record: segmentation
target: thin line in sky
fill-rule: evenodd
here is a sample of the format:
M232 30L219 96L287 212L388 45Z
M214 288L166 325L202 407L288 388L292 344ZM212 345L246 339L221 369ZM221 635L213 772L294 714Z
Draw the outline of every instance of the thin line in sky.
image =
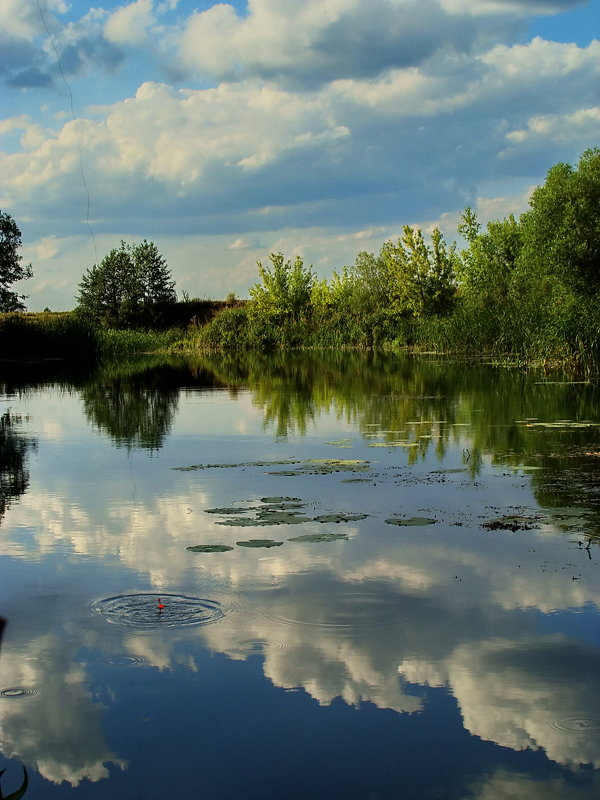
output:
M52 35L49 29L39 0L36 0L40 16L44 27L55 53L57 62L62 79L68 91L70 100L70 110L73 121L78 121L74 112L73 94L71 87L65 75L59 53ZM78 138L77 145L79 151L81 176L84 189L87 197L86 220L86 224L91 236L93 242L95 257L95 263L98 264L98 256L96 242L93 230L90 223L90 194L85 174L84 165L83 152Z

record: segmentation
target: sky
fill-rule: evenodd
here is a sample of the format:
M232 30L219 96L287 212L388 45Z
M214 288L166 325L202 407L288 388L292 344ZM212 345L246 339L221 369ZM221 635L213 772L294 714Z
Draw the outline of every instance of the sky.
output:
M232 292L243 298L258 279L256 263L279 251L289 259L298 255L325 279L354 261L359 251L378 252L384 241L397 238L408 223L429 232L436 224L452 242L462 210L470 204L483 222L526 211L531 191L559 161L575 164L586 149L600 145L600 0L255 0L215 3L205 0L100 0L98 6L78 0L0 0L0 209L14 217L23 235L23 261L32 265L34 277L11 288L26 294L29 311L73 309L82 275L122 241L153 240L172 270L179 296L222 298Z

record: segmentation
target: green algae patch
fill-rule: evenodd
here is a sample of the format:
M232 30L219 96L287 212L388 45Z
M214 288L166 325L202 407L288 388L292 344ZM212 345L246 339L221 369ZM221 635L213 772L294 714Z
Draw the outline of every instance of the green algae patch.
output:
M334 513L332 514L321 515L314 518L314 522L325 523L337 523L355 521L361 520L367 518L368 514L356 514Z
M384 520L387 524L399 526L425 526L434 524L438 521L434 518L422 517L399 518L394 517Z
M307 534L294 537L288 539L289 542L324 543L342 540L348 541L348 534L340 533L326 533L322 534Z
M340 482L345 483L370 483L372 479L368 478L346 478L348 479L344 479Z
M187 547L186 550L191 552L204 553L219 553L223 552L232 551L234 548L231 546L223 544L207 544L203 545L199 545Z
M283 545L283 542L270 539L251 539L253 540L240 541L236 542L236 546L251 548L266 548L277 547Z

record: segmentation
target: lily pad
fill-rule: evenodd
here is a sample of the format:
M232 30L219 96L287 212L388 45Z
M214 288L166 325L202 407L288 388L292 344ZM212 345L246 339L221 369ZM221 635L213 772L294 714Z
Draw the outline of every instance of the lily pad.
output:
M429 474L454 474L463 473L467 471L463 468L450 468L446 469L440 469L432 470Z
M336 523L354 521L365 519L369 515L363 514L349 514L341 513L335 514L320 515L314 518L314 522L327 523Z
M330 533L328 534L307 534L287 539L291 542L303 542L318 543L331 542L341 540L348 540L348 535L341 533Z
M232 463L210 464L196 464L183 467L172 467L177 471L192 471L210 469L228 469L250 467L260 467L280 465L293 464L300 463L295 459L285 459L283 460L257 461Z
M261 498L261 503L267 504L286 503L302 503L301 498L292 497L284 496L279 496L275 497L265 497Z
M261 510L256 517L251 518L237 517L218 521L217 524L222 525L243 527L262 526L267 526L287 524L298 524L311 521L311 518L304 516L292 511L266 510Z
M373 448L378 447L382 448L395 447L417 447L419 443L415 442L407 442L404 441L400 442L382 442L374 443L367 446Z
M365 471L370 468L370 463L365 461L354 459L315 459L302 462L295 462L301 464L296 469L290 470L280 470L267 472L267 474L292 477L303 475L319 475L345 471L352 472Z
M241 514L254 509L251 507L218 507L216 508L205 509L205 513L227 515Z
M217 553L230 551L234 549L232 546L221 544L207 544L203 545L190 546L185 549L188 551L202 553Z
M438 521L434 518L422 517L400 518L394 517L384 520L388 524L399 526L424 526L434 524Z
M268 539L252 539L254 540L240 541L236 542L237 545L241 547L254 548L268 548L281 546L284 542Z

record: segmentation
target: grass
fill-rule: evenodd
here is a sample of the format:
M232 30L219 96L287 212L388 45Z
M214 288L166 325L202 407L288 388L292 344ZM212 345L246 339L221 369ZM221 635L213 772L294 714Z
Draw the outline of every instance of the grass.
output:
M164 331L122 330L103 329L93 325L74 312L44 312L40 313L18 313L0 314L0 351L4 360L35 360L60 359L82 361L127 357L135 354L165 351L181 338L181 329L171 329Z

